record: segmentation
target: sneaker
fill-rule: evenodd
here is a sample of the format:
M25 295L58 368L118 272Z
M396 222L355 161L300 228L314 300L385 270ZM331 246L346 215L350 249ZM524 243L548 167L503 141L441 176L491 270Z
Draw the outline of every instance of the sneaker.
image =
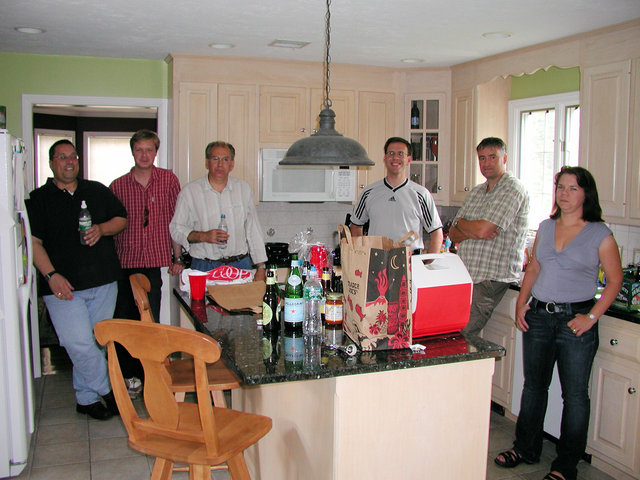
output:
M142 383L140 379L136 377L133 377L125 379L125 383L130 399L136 399L142 390Z

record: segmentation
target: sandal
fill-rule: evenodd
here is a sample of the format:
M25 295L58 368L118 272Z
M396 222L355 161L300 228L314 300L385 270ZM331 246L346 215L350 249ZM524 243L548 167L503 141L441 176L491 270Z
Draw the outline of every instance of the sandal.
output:
M550 472L542 479L545 480L565 480L564 477L560 476L559 475L552 472Z
M497 465L504 468L513 468L517 466L523 462L527 464L532 464L536 462L529 461L523 457L517 452L512 449L500 453L494 460ZM498 459L502 455L503 460ZM550 480L556 480L551 478Z

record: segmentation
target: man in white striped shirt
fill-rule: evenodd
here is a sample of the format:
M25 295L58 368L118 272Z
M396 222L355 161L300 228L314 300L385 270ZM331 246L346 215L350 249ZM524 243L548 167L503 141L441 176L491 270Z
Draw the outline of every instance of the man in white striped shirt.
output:
M407 179L407 168L411 160L411 144L401 137L392 137L387 140L384 149L385 153L384 160L387 175L384 179L374 183L364 190L353 210L350 229L353 236L363 235L363 227L366 222L370 222L368 235L381 235L397 241L410 231L414 231L418 237L409 245L413 253L421 253L425 247L422 234L425 229L429 235L428 253L439 253L443 240L442 223L430 192L425 187Z
M174 215L170 223L171 238L188 251L192 257L191 268L204 271L208 271L222 265L230 265L247 270L257 268L254 280L265 280L265 264L267 257L261 227L257 215L250 186L245 181L228 176L234 167L235 157L235 150L231 144L225 142L217 141L209 143L205 150L207 175L186 185L179 194ZM222 213L226 218L228 233L218 227Z

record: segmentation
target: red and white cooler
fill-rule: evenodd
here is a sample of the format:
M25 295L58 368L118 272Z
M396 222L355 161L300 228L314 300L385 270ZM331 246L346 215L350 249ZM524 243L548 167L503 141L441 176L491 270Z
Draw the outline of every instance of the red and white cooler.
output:
M468 324L473 286L471 278L461 259L457 255L450 253L433 254L413 255L411 259L412 277L412 308L413 338L435 335L460 331Z

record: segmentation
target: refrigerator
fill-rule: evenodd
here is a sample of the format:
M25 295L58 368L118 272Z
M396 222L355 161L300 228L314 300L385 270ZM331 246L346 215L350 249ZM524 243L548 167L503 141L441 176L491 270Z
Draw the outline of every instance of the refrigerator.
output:
M30 229L24 201L30 182L29 169L24 144L20 139L13 137L5 130L0 130L0 478L16 476L26 467L31 437L34 431L34 399L32 357L34 353L39 357L39 351L35 352L31 338L38 339L36 294L34 280Z

